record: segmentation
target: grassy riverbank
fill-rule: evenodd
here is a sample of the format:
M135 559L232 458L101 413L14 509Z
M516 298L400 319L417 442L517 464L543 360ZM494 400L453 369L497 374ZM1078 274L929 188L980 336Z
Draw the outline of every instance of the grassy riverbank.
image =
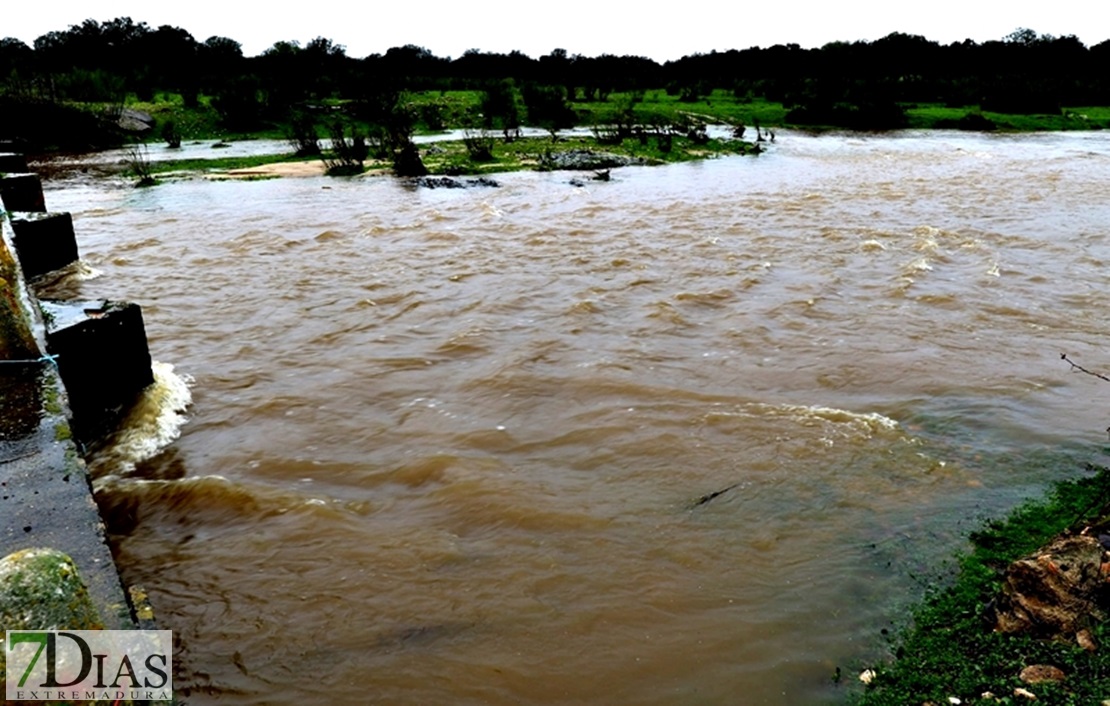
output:
M573 101L568 104L576 117L576 124L583 127L611 123L627 110L641 122L677 123L694 116L708 123L771 127L813 127L792 124L788 118L789 110L780 102L745 96L737 97L733 92L719 89L693 100L684 100L661 89L632 93L612 93L603 101ZM948 106L941 104L905 104L908 127L922 129L948 128L969 115L986 117L998 130L1018 132L1099 129L1110 128L1110 107L1090 106L1067 106L1056 112L1043 114L1013 114L982 111L978 105ZM229 129L223 124L210 98L201 95L197 108L186 108L178 94L160 93L154 102L127 101L127 107L150 113L160 126L172 120L185 140L239 140L253 138L283 138L290 127L282 121L266 121L250 131ZM473 125L481 112L482 91L424 91L405 94L417 119L415 125L418 134L433 134L443 129L457 129ZM339 101L324 101L325 105L339 107ZM154 140L160 132L157 127L149 139Z
M1004 520L990 522L971 536L972 550L959 560L959 572L953 586L931 593L913 613L912 625L894 641L893 661L875 667L875 676L863 694L853 700L854 706L899 706L923 704L1032 703L1028 696L1015 695L1015 689L1024 689L1036 696L1036 703L1057 706L1087 706L1106 703L1110 695L1110 625L1096 621L1090 628L1099 649L1090 653L1074 642L1055 642L993 632L988 607L1000 590L1001 571L1014 560L1032 553L1067 528L1080 529L1110 514L1110 469L1090 467L1091 476L1057 485L1044 499L1023 505ZM1018 677L1023 668L1035 664L1055 666L1067 676L1061 683L1024 684Z
M1110 107L1071 107L1054 114L1010 114L982 111L976 106L951 107L940 105L915 105L906 107L908 127L922 129L959 128L962 121L982 118L976 122L963 122L971 129L992 129L1005 132L1024 132L1104 129L1110 127ZM976 123L983 127L975 128Z
M564 128L547 139L534 137L511 139L497 128L482 129L484 91L458 90L407 92L399 100L413 135L435 135L447 130L467 129L488 142L488 154L474 156L460 139L421 146L421 157L432 175L469 175L545 167L545 154L570 151L601 151L640 164L659 164L704 159L723 155L752 153L760 132L788 126L813 131L837 127L791 124L791 113L782 103L718 89L698 96L680 96L657 90L611 93L603 100L573 101L566 105L578 131L571 137ZM292 113L281 119L257 117L250 129L229 129L212 97L200 96L195 106L187 107L179 94L162 92L146 103L130 97L122 103L127 109L149 115L154 123L146 133L130 138L154 146L171 134L184 142L239 142L252 139L287 139L295 133ZM940 128L1012 132L1110 128L1110 107L1073 107L1054 114L1022 115L985 112L974 106L915 105L902 105L905 127L920 129ZM179 172L222 172L255 168L276 163L302 161L291 144L283 154L202 158L162 161L148 166L151 175ZM329 130L338 121L345 123L347 134L375 135L373 126L351 117L352 105L331 98L303 108L300 116L310 115L326 157L330 147ZM706 139L696 133L703 125L726 125L737 129L738 139ZM76 104L77 112L86 116L112 114L120 105ZM391 160L372 154L365 164L366 170L391 169ZM617 139L616 126L622 126L624 139ZM647 136L633 132L637 125ZM586 128L592 135L581 136Z

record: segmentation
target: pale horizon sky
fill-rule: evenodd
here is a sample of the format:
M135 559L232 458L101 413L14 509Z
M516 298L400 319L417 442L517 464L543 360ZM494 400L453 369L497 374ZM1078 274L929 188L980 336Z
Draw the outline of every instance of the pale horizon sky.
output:
M154 27L165 24L183 28L201 42L214 34L240 41L247 57L259 54L279 40L295 40L304 44L320 35L346 47L348 56L359 58L409 43L424 47L437 56L456 58L472 47L488 53L517 50L536 58L558 48L591 57L604 53L646 56L661 62L691 54L793 43L809 48L835 41L875 40L894 32L918 35L943 44L970 39L979 42L1001 39L1019 27L1057 36L1074 35L1089 47L1110 39L1110 14L1102 3L1084 0L1057 5L1039 0L1016 0L1010 3L946 0L912 4L858 0L761 3L635 5L571 0L545 5L494 0L479 4L438 0L385 4L319 1L288 8L312 7L312 14L279 10L276 2L264 13L256 5L208 0L151 4L148 0L46 0L0 11L0 37L14 37L31 45L36 37L91 19L103 21L126 16Z

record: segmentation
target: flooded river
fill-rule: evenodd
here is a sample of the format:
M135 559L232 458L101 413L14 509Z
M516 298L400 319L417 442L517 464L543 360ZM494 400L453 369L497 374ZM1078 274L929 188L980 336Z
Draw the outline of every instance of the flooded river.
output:
M613 171L613 181L575 188L568 173L499 174L500 189L416 189L388 177L231 182L179 181L140 191L112 178L47 182L49 207L73 212L88 278L63 285L66 294L140 302L163 381L146 420L93 464L123 575L147 589L160 621L178 641L176 691L190 704L830 704L842 702L850 688L831 679L839 666L848 680L888 652L883 638L974 526L1102 457L1110 386L1067 369L1060 352L1093 369L1110 370L1105 292L1110 254L1110 133L1001 136L902 133L888 136L784 135L762 156ZM180 438L155 457L134 464L136 446L172 435L179 420L153 413L182 406L192 394Z

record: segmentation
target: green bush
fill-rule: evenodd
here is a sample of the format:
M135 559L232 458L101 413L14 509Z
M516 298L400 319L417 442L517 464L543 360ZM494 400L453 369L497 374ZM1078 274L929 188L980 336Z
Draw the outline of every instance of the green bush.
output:
M331 147L330 154L324 157L326 173L333 176L351 175L361 173L364 168L364 162L370 153L366 143L366 136L353 125L349 126L342 121L336 121L329 126L329 132L331 140Z

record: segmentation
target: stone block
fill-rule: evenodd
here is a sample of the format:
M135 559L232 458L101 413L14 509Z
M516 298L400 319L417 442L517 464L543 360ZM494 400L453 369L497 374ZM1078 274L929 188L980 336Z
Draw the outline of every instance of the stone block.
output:
M46 212L45 201L40 178L38 174L27 174L8 174L0 175L0 198L6 211Z
M14 232L14 244L24 275L30 279L45 273L60 269L78 260L78 252L72 218L69 213L61 212L40 213L28 212L10 213L11 222Z
M93 442L113 430L135 401L144 388L153 383L152 363L147 342L141 308L134 303L103 301L41 302L45 322L48 354L57 356L57 364L69 398L75 436L84 443Z

